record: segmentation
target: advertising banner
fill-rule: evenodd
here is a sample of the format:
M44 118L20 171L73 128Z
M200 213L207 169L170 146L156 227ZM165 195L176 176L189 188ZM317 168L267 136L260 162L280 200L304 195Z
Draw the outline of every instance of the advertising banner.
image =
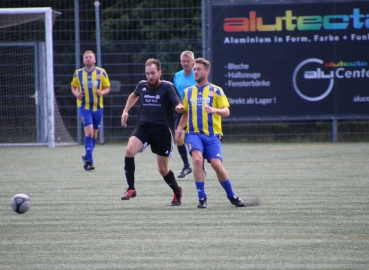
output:
M369 1L323 2L294 2L268 3L262 2L224 3L209 3L208 10L208 57L212 64L211 82L223 88L231 104L231 117L239 119L322 118L330 118L369 117Z

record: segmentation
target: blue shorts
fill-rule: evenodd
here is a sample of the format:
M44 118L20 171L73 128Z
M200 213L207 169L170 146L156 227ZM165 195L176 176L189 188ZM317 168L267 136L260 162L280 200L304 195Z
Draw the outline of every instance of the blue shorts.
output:
M103 109L101 108L96 111L88 110L85 109L81 107L79 108L79 112L81 120L83 127L85 127L92 124L94 130L98 130L100 126L102 118L103 113Z
M216 158L222 160L222 155L221 142L219 137L217 136L208 136L204 134L198 133L193 134L189 133L191 134L186 134L186 142L190 153L191 155L192 151L196 149L202 152L204 159L206 159L209 163L211 158Z

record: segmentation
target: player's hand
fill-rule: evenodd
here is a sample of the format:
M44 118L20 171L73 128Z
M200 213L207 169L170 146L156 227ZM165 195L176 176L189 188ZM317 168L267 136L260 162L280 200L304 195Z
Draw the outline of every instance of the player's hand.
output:
M175 111L178 113L183 113L184 109L184 106L182 104L178 104L175 108Z
M84 93L82 92L77 92L76 98L80 100L82 100L84 96Z
M121 123L123 127L127 127L128 114L127 112L123 112L122 116L121 117Z
M97 89L96 91L96 95L100 97L101 96L103 96L103 94L101 90Z
M211 113L216 113L216 109L213 108L213 107L206 105L205 107L205 111L210 114Z

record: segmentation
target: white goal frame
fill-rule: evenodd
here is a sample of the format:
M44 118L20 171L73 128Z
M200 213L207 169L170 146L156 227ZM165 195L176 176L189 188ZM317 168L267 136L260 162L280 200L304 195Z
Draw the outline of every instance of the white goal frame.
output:
M43 14L45 21L45 32L46 66L46 71L47 97L47 137L48 147L55 148L55 132L54 109L54 79L53 56L53 39L52 35L53 21L53 12L52 8L48 7L42 8L0 8L0 15L10 15L33 14Z

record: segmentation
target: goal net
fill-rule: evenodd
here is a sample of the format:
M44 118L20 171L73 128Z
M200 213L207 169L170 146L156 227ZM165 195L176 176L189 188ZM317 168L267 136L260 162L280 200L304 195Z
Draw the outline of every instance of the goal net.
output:
M0 146L35 145L45 145L50 146L76 144L67 131L60 116L54 95L53 53L52 26L55 19L60 13L54 11L50 8L13 8L11 9L0 9L0 57L1 61L0 70L1 93L0 112Z

